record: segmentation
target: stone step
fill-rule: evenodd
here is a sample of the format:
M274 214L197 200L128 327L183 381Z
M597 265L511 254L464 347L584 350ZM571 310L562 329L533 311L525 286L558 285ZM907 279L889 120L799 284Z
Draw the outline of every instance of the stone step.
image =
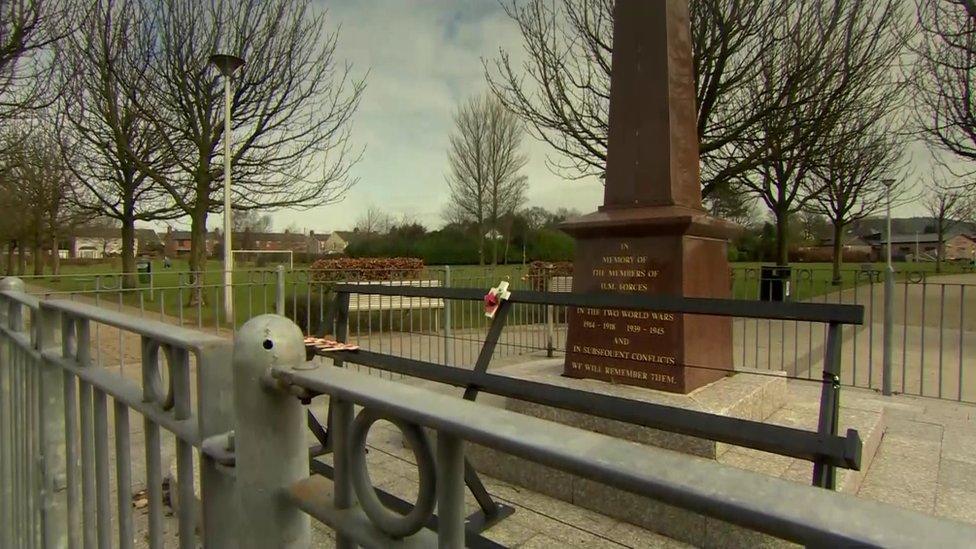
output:
M887 426L886 409L878 403L851 395L857 390L842 390L839 424L839 432L844 433L848 429L857 429L863 443L861 470L837 469L837 490L851 494L856 494L877 452ZM812 464L806 461L741 447L733 447L718 458L719 462L740 468L801 483L810 483L812 478ZM811 430L816 430L819 411L819 389L814 383L790 383L790 396L784 405L765 420L769 423Z
M604 514L697 546L709 547L789 545L780 540L635 495L472 444L468 446L468 456L475 468L483 474ZM494 369L492 373L662 404L814 430L819 416L819 383L787 382L785 378L763 371L756 375L745 372L721 380L686 395L680 395L589 380L571 379L560 376L561 360L543 360ZM812 481L812 463L805 461L623 423L513 400L484 395L477 400L538 417L688 454L688 459L714 459L726 464L807 484ZM857 428L864 443L861 471L838 470L838 489L852 494L856 492L879 446L885 427L884 406L865 398L859 398L855 390L843 390L838 432Z

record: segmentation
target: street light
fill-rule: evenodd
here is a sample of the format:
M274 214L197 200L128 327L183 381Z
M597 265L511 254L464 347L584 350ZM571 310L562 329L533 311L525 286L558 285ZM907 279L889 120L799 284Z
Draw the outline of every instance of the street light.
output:
M233 325L234 319L232 276L233 271L231 209L231 143L232 139L231 116L232 99L231 88L231 75L245 63L243 59L232 55L224 54L215 54L210 56L209 61L216 66L223 76L224 84L224 189L224 244L223 248L224 272L224 301L225 319Z
M891 384L892 366L891 362L893 327L893 295L894 271L892 263L891 199L891 188L897 180L888 178L881 181L885 185L886 203L886 263L884 293L884 310L883 353L882 394L887 396L892 394Z

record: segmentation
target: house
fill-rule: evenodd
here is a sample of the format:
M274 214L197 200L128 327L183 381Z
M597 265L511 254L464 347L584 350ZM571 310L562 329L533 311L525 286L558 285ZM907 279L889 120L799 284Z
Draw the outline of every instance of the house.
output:
M72 235L59 244L59 257L64 258L100 259L105 257L122 255L122 243L121 228L115 227L79 227L72 231ZM161 248L161 242L156 232L151 229L136 229L134 249L136 255L151 250L155 250Z
M323 234L316 234L314 231L310 231L308 252L312 254L319 254L317 255L343 253L348 245L349 240L341 235L339 231Z
M872 253L872 244L864 238L854 233L848 233L842 238L841 253L844 262L868 261ZM821 240L814 246L799 247L794 254L797 261L822 262L832 261L834 252L834 240L832 236Z
M893 235L891 239L893 258L904 260L934 261L938 254L939 242L938 233L918 233L910 235ZM951 261L960 260L973 260L976 256L976 238L966 233L950 231L944 236L943 259ZM880 261L886 257L887 239L881 234L873 244L875 260Z
M163 245L165 255L172 257L177 257L189 255L191 248L191 232L182 230L172 230L169 226L164 237ZM206 233L205 238L206 255L209 256L213 253L215 244L219 239L220 235L215 231Z
M311 231L307 234L286 230L282 232L255 232L245 230L232 233L232 245L234 250L271 251L288 251L318 255L342 253L348 244L348 239L343 237L339 232L327 233L318 233ZM191 248L191 232L168 229L165 235L165 254L174 257L188 255ZM222 248L223 236L219 229L207 233L206 239L207 255L212 256Z
M871 252L872 248L872 243L864 237L852 233L848 233L842 238L841 242L843 251L855 253L863 253L867 254ZM834 245L834 237L828 237L819 242L820 246L832 250Z
M265 250L282 251L289 250L296 253L305 253L316 255L342 253L348 244L347 240L337 233L316 233L310 230L308 234L286 230L280 233L270 232L253 233L249 231L237 232L233 233L233 242L235 249L248 250Z

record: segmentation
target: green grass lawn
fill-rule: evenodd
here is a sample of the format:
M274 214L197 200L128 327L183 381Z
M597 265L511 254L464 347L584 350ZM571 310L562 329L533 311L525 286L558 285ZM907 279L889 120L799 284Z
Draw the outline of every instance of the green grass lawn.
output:
M170 268L164 268L162 260L152 260L153 288L142 281L139 289L122 290L119 272L120 262L116 259L105 263L82 265L63 265L59 276L24 277L28 283L48 289L53 295L79 293L93 295L97 288L100 303L119 303L140 308L150 314L164 314L171 317L182 317L187 324L205 326L228 325L223 311L222 278L222 261L216 260L208 261L203 283L203 302L192 300L191 281L186 260L174 259ZM863 274L861 264L844 265L840 286L831 284L831 265L827 263L798 263L793 265L791 289L793 300L810 300L856 286L862 287L880 283ZM235 326L255 315L274 311L276 286L274 267L251 268L234 272ZM530 288L531 284L525 278L529 268L523 265L503 265L493 266L464 265L450 267L451 286L485 288L496 285L500 280L509 280L513 289ZM286 274L287 307L289 316L321 317L328 301L327 286L309 284L306 266L295 265L295 271ZM759 263L733 263L732 296L737 299L757 299L759 295ZM903 279L916 272L932 275L936 266L931 263L900 263L895 265L897 279ZM429 266L420 278L444 283L445 271L443 266ZM945 263L942 271L947 274L963 272L963 264ZM469 311L452 309L456 318L473 316ZM883 274L884 263L874 263L871 267Z

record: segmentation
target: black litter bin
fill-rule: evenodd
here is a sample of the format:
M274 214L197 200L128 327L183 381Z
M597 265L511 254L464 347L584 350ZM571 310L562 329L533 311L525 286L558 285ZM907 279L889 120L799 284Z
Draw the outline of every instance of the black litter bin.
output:
M140 260L137 264L138 279L140 284L151 284L151 278L152 268L150 260Z
M786 266L761 266L760 289L760 300L765 301L784 301L788 300L790 293L791 267Z

